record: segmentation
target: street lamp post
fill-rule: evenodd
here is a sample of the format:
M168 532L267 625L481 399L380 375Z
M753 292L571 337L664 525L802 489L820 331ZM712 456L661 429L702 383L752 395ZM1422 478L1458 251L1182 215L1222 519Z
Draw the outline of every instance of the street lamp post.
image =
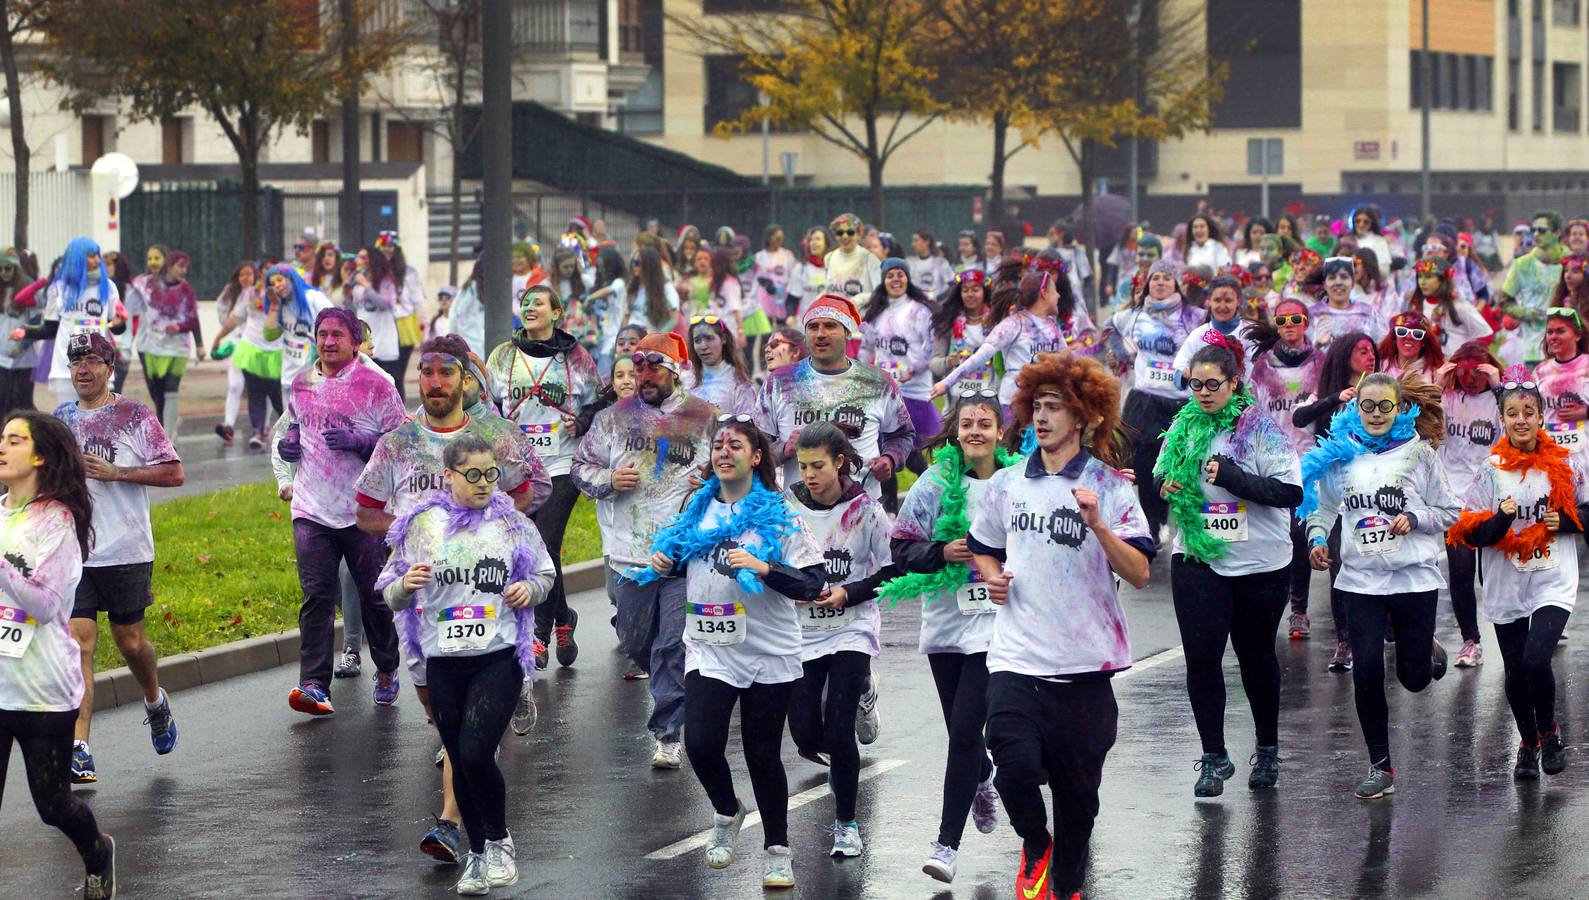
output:
M510 256L512 233L511 72L510 67L511 13L512 5L504 1L483 4L482 59L482 235L483 241L482 278L476 283L486 316L486 347L476 349L483 354L511 337L512 308Z
M764 115L761 121L762 151L762 182L764 186L770 186L770 122ZM771 99L768 93L764 91L758 91L758 105L764 110L771 104Z
M1420 77L1421 159L1420 184L1421 220L1426 224L1431 214L1431 157L1430 114L1432 98L1432 74L1429 44L1429 0L1421 0L1421 36L1422 50L1419 61Z

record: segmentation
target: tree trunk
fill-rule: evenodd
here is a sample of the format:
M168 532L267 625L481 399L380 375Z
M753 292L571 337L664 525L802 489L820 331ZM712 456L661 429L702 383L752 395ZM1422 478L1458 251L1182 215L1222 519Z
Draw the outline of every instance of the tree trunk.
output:
M458 149L463 142L464 124L464 113L463 106L465 99L467 68L467 54L462 58L454 58L454 90L450 140L453 151L450 185L451 191L451 205L449 251L449 285L458 285L459 259L461 237L461 212L462 180L457 161Z
M868 113L865 118L867 145L867 164L870 193L871 215L874 224L880 229L885 228L885 204L883 190L883 171L885 162L878 147L877 121L875 113Z
M986 220L995 228L1001 227L1003 223L1005 185L1007 133L1009 126L1009 116L1007 111L999 110L994 113L992 121L994 144L989 208ZM1011 235L1006 237L1024 240L1024 236Z
M247 139L245 145L239 152L242 186L242 241L244 258L255 259L260 257L258 195L259 186L258 169L259 147L257 141Z
M1095 229L1093 182L1094 155L1091 142L1081 143L1078 164L1081 186L1082 221L1078 233L1085 246L1083 250L1092 258L1096 242L1094 233ZM1089 312L1096 313L1096 306Z
M14 40L10 28L10 4L5 0L0 0L0 62L3 66L10 118L10 127L16 184L13 234L12 243L18 249L27 248L29 241L28 233L29 225L30 150L25 137L19 73L16 61Z

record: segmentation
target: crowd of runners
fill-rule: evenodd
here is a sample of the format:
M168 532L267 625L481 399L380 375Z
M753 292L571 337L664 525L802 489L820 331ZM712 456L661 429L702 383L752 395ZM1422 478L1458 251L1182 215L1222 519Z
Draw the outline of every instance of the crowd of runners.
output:
M70 786L98 779L89 743L99 613L141 688L155 752L172 753L180 734L142 623L155 588L149 490L183 483L175 436L181 378L199 354L226 360L231 377L219 438L230 444L246 397L249 451L267 453L291 518L301 595L299 672L286 703L306 716L332 716L334 684L370 673L375 704L397 704L406 676L436 733L443 804L417 849L458 868L457 893L480 895L519 880L510 792L495 758L504 736L536 727L535 672L577 663L581 622L564 589L562 544L578 498L594 500L617 644L649 694L653 769L692 768L714 809L704 860L714 870L734 865L748 809L726 756L736 706L751 796L762 820L764 886L793 887L784 736L802 759L829 772L834 858L866 852L857 810L862 752L882 731L876 667L892 609L920 605L920 640L942 706L947 750L938 830L920 835L925 875L952 883L967 821L990 834L1004 817L1019 839L1018 896L1079 897L1117 711L1110 678L1134 663L1119 587L1168 577L1197 734L1195 797L1218 797L1238 769L1225 738L1225 647L1233 647L1255 730L1247 787L1271 791L1283 782L1278 640L1312 637L1311 574L1329 571L1330 672L1350 673L1368 770L1351 791L1367 801L1395 792L1384 656L1409 692L1485 660L1478 615L1491 622L1519 737L1513 777L1525 781L1566 768L1551 659L1577 598L1579 537L1589 510L1589 331L1584 326L1589 222L1542 210L1519 232L1503 277L1493 237L1444 220L1408 232L1365 205L1336 221L1245 220L1227 242L1228 221L1202 212L1164 238L1135 226L1097 263L1057 225L1047 247L966 231L946 250L925 230L903 245L846 213L791 240L769 225L758 249L731 230L644 228L625 249L580 217L551 249L513 244L513 337L487 348L479 279L429 296L393 232L355 252L304 237L291 258L238 264L217 301L222 328L206 346L185 253L151 246L143 273L80 237L44 275L26 250L0 253L0 407L0 785L16 742L40 817L72 839L86 866L85 896L115 895L115 843ZM1451 655L1433 636L1443 587L1464 642ZM154 409L119 393L136 352ZM33 409L34 383L47 383L59 403L52 416Z

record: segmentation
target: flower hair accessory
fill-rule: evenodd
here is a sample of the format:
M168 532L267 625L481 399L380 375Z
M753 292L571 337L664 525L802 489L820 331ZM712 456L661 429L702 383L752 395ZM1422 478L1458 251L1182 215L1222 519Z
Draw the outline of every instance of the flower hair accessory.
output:
M377 247L400 247L400 241L396 231L387 230L383 230L378 233L375 243Z
M1044 272L1056 275L1063 275L1069 272L1069 264L1062 258L1057 256L1045 257L1039 255L1031 258L1030 267L1032 271Z
M1197 273L1189 270L1182 275L1182 286L1184 290L1188 290L1206 287L1208 282Z
M1293 267L1304 265L1317 266L1321 260L1320 256L1316 251L1306 248L1295 251L1290 257L1290 261Z
M1242 266L1233 264L1228 267L1224 273L1227 276L1236 280L1243 289L1251 287L1254 281L1252 273Z
M1561 262L1564 270L1569 269L1579 271L1584 271L1589 268L1589 256L1582 254L1571 254L1564 257Z
M980 269L971 268L962 271L956 275L956 282L962 285L967 285L980 286L985 284L986 280L986 273Z
M1450 265L1442 260L1426 257L1417 261L1414 268L1417 275L1432 275L1442 278L1448 277L1451 269Z

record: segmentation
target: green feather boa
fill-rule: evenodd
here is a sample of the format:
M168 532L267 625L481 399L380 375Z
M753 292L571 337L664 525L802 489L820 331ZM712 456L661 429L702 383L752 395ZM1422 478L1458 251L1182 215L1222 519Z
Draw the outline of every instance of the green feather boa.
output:
M1222 558L1228 552L1228 543L1223 539L1207 534L1201 510L1206 500L1202 487L1204 480L1203 466L1213 440L1220 434L1232 431L1238 418L1255 401L1244 386L1223 408L1211 415L1204 412L1195 400L1188 401L1178 412L1170 427L1162 436L1163 442L1153 474L1157 478L1182 484L1180 491L1167 498L1170 510L1180 530L1187 556L1195 561L1206 562Z
M950 442L936 454L934 466L925 477L933 477L943 489L939 505L939 515L934 525L932 537L935 541L952 541L967 537L970 527L967 505L967 491L964 479L967 469L960 447ZM892 607L901 599L918 597L926 602L966 582L967 572L961 565L952 564L930 573L910 573L887 581L878 589L878 599L888 599ZM1024 458L1020 455L1000 448L996 450L997 467L1002 468L1016 464Z

